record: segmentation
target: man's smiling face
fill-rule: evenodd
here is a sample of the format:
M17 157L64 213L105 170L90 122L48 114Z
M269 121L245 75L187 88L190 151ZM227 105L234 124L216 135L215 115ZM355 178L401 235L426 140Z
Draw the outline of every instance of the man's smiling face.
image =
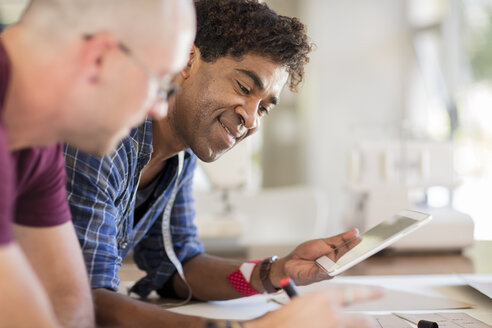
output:
M247 54L238 59L227 56L210 63L201 60L197 51L196 57L191 59L182 83L182 91L176 98L174 107L170 113L170 121L179 138L202 160L206 162L214 161L240 141L258 130L261 118L267 114L278 102L280 93L288 78L285 67L275 63L267 58L254 54Z

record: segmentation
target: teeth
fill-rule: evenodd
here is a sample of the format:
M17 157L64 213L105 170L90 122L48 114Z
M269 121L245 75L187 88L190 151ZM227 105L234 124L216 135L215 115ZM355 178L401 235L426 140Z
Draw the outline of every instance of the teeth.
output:
M226 132L232 136L232 134L228 128L223 124L221 124L223 123L219 121L221 125L226 131Z

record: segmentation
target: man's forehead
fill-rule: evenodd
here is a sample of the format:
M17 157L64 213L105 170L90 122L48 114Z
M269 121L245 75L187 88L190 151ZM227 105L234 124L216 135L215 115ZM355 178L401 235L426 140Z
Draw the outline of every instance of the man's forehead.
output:
M252 54L250 55L246 55L238 59L231 59L232 67L235 72L245 75L252 79L258 88L263 89L268 86L268 82L284 82L288 79L288 74L285 66L274 62L268 58L263 56Z
M254 83L260 90L264 90L265 86L264 87L265 84L260 77L255 71L256 70L251 70L247 69L237 68L235 71L239 73L247 76L252 79Z

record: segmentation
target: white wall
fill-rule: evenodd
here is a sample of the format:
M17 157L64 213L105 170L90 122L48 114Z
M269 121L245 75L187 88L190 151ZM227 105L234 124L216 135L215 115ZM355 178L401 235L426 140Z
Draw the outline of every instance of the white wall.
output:
M297 109L298 113L297 119L300 126L301 150L296 154L292 154L293 160L301 163L299 169L302 173L299 182L325 189L329 194L330 222L328 234L338 232L343 228L342 216L346 205L346 194L345 187L347 172L347 156L355 141L364 138L372 138L398 136L400 132L400 121L406 102L404 98L406 63L411 55L405 16L405 0L298 0L297 4L300 18L308 27L308 32L318 49L312 54L305 81L298 99ZM282 14L289 14L282 11L281 2L272 2L272 7ZM275 169L265 162L265 174ZM265 140L265 144L275 143L275 140Z
M17 20L21 13L24 9L28 2L28 0L0 0L0 22L3 24L9 24L13 23Z

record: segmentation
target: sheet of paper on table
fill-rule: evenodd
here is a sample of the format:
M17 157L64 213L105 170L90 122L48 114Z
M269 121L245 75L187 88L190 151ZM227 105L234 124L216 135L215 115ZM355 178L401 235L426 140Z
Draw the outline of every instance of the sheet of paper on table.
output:
M383 309L386 311L403 311L440 310L463 309L469 308L474 305L456 300L435 296L425 295L420 293L398 290L386 287L384 296L382 298L350 305L344 308L349 311L380 311ZM349 287L353 287L359 285L354 283L348 284L339 283L330 285L329 282L321 282L321 283L300 287L299 289L302 293L306 293L330 286L329 288L338 287L338 288Z
M448 312L443 313L395 313L394 315L400 318L405 319L415 324L416 324L421 320L425 320L438 323L439 328L490 328L491 326L484 323L464 313ZM382 326L382 328L400 328L400 326ZM406 327L412 327L410 325Z
M461 275L460 277L464 280L465 280L468 285L474 288L483 294L487 296L492 299L492 274L483 274L479 275L475 274L473 275Z
M170 309L171 311L184 314L190 314L220 319L239 319L243 320L255 318L278 308L282 304L289 302L288 298L284 293L276 295L258 295L251 297L225 301L197 303ZM407 292L387 289L384 298L350 305L344 308L349 311L380 311L383 309L386 311L402 311L411 310L415 311L426 310L445 310L470 308L470 304L443 298L430 296ZM299 290L301 294L307 293L312 288L300 287Z

